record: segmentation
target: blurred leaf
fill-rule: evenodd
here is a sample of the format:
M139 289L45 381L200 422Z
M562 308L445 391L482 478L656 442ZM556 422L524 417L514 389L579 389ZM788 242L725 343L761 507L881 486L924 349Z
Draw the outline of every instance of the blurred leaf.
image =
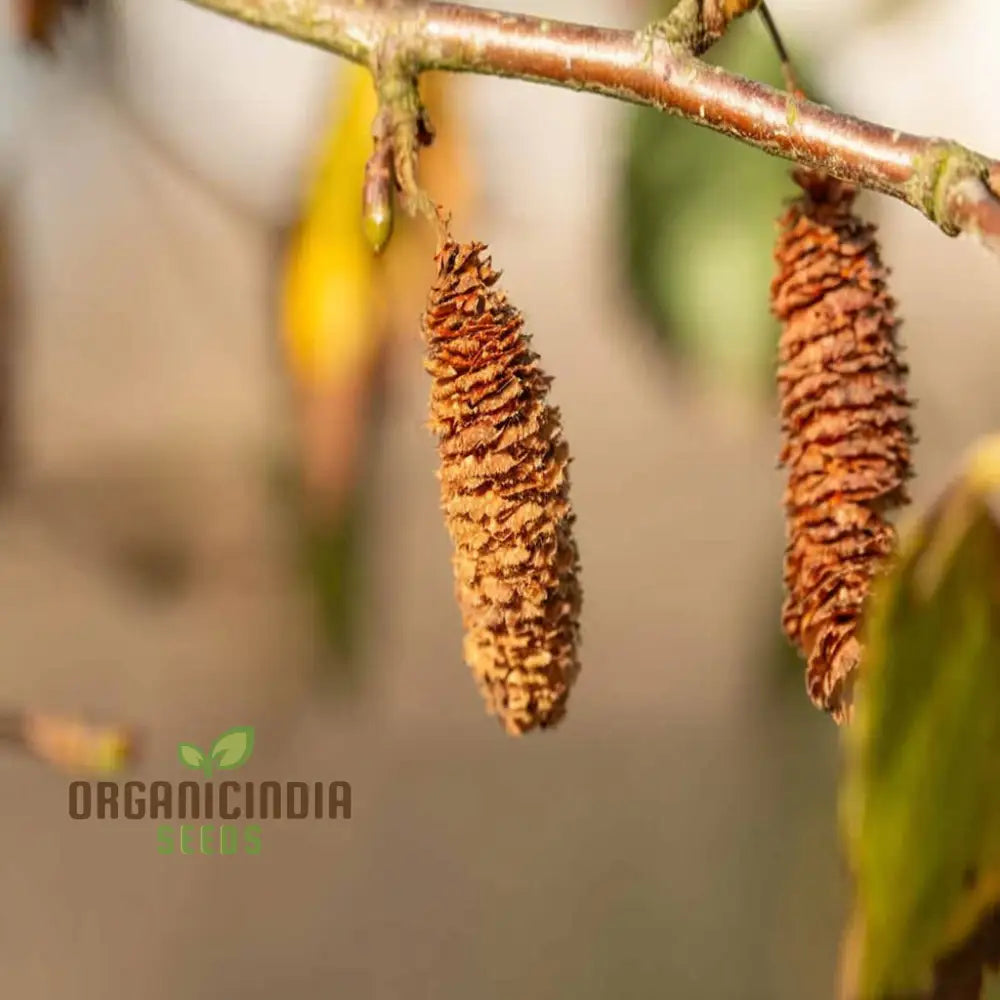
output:
M372 150L371 126L377 107L370 73L362 67L338 63L334 98L326 129L320 141L300 222L293 236L285 264L283 295L283 330L286 361L297 399L298 466L290 499L295 503L296 541L305 579L317 604L318 619L341 672L354 666L359 631L357 626L361 596L357 507L361 500L366 441L379 360L385 341L383 317L379 314L375 259L362 230L361 194L365 163Z
M276 502L283 515L289 554L296 575L306 593L322 644L317 650L317 669L344 694L355 688L364 669L363 654L364 611L368 595L368 584L366 555L369 526L367 512L371 496L371 483L366 462L351 492L335 512L318 508L309 502L303 485L301 465L286 454L277 454L270 465L270 484Z
M23 43L37 46L50 51L53 47L56 33L64 10L68 8L82 8L88 0L15 0L15 6L19 35Z
M880 23L893 21L904 17L911 16L920 8L927 5L927 0L868 0L864 13L869 23Z
M672 116L648 109L634 110L625 172L624 216L630 284L663 345L719 378L758 390L771 383L779 327L769 312L768 287L773 273L772 253L776 218L793 190L788 163ZM710 60L742 74L781 88L781 68L767 34L757 18L747 18L734 24L726 38L710 51ZM798 65L803 88L813 96L817 93Z
M842 807L849 854L858 884L846 977L853 996L878 999L928 990L936 964L967 942L982 948L971 936L1000 898L1000 526L988 500L1000 486L1000 437L987 442L973 456L964 473L904 543L895 571L877 588L868 619L866 667L858 693L855 724L847 731L848 756ZM936 991L934 996L975 996Z
M26 745L39 758L65 771L104 774L112 774L123 770L134 758L136 750L135 732L123 727L95 725L77 719L30 712L23 717L23 732ZM0 715L0 731L5 730L4 719Z
M414 338L432 275L435 229L424 220L401 215L385 254L376 259L362 233L361 200L364 166L372 150L371 129L377 102L368 69L346 63L337 78L337 93L327 131L321 143L303 214L289 249L284 284L284 331L287 360L294 379L301 386L325 385L354 376L373 362L387 333L398 330ZM422 96L436 134L434 143L420 154L420 180L433 197L441 199L457 224L467 213L475 194L466 130L452 100L454 79L443 73L426 73L422 79Z
M367 566L364 559L368 524L367 517L368 483L360 483L347 503L334 516L324 519L308 519L303 526L302 542L303 567L315 596L320 627L338 661L338 671L342 678L348 679L360 665L363 615L367 593Z
M300 464L296 500L299 506L302 567L314 596L323 632L336 657L337 677L351 680L360 661L365 584L364 558L370 460L376 452L383 398L381 375L393 339L413 351L417 342L419 319L433 274L434 227L400 214L386 251L376 259L362 233L361 199L364 165L372 149L371 125L377 108L369 71L346 63L336 80L337 96L320 146L303 213L286 260L284 295L285 356L296 392ZM466 135L452 101L453 77L435 72L422 77L422 96L436 133L435 143L421 154L420 179L432 195L443 200L456 220L466 213L474 195Z
M381 332L370 322L374 271L373 256L362 233L360 197L365 163L372 149L371 126L376 110L376 99L370 73L363 67L345 63L338 77L337 95L327 132L323 139L303 215L292 241L286 266L284 297L285 342L290 369L297 383L307 386L334 381L357 370L372 358Z

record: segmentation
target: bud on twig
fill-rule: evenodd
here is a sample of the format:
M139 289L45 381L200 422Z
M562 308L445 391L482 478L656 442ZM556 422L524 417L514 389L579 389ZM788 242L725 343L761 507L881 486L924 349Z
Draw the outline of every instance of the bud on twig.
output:
M800 170L795 176L805 195L784 215L775 254L779 269L771 288L773 312L783 322L778 379L784 440L780 459L790 473L786 492L787 542L784 573L787 596L783 613L784 631L808 659L807 686L812 699L841 722L849 715L851 686L862 654L857 635L863 606L871 583L895 545L895 531L883 518L884 511L906 501L904 482L910 476L911 431L904 365L900 360L893 300L888 294L874 229L853 214L854 190L839 181Z
M577 657L581 595L578 583L578 555L571 533L573 518L568 497L568 448L562 437L558 410L545 403L550 380L539 368L520 315L497 286L498 277L480 243L459 245L448 236L436 255L438 272L423 321L428 353L425 365L432 377L431 424L439 442L442 505L453 544L456 590L465 628L465 657L491 710L511 734L552 726L562 717L570 688L580 669Z
M375 138L375 148L365 167L362 196L363 210L363 228L366 239L375 253L381 253L387 245L393 231L393 190L394 186L392 141L388 136L382 135Z

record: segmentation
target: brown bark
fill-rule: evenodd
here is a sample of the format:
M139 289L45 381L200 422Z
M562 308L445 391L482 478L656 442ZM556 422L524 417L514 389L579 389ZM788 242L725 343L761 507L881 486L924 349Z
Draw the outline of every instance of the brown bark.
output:
M379 75L437 69L518 78L592 92L665 110L806 167L900 199L919 210L949 235L966 232L1000 255L1000 194L990 182L1000 167L997 162L950 141L910 134L835 111L702 62L655 30L626 31L446 3L380 4L338 0L188 0L193 3L318 46L372 67ZM720 0L738 12L743 0Z

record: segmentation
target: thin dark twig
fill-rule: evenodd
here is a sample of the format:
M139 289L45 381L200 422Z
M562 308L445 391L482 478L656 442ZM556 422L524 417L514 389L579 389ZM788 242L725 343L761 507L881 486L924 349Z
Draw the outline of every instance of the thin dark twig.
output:
M800 92L790 55L775 21L765 0L761 0L757 8L779 57L786 87L790 92Z

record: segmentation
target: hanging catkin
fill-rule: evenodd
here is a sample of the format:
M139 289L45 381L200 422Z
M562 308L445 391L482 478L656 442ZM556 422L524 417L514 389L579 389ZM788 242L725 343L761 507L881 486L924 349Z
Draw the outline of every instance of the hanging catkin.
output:
M579 671L577 652L581 597L578 581L578 555L571 533L573 518L568 497L568 450L561 433L559 412L544 401L551 380L540 371L518 311L506 300L482 243L460 244L447 237L436 255L437 272L423 322L427 351L425 366L432 377L430 424L439 441L442 506L453 545L456 590L465 629L464 654L489 708L512 735L557 723L564 711L568 692Z
M909 476L911 431L905 382L906 366L900 361L894 303L888 293L874 228L853 214L854 189L834 179L799 170L794 176L804 193L783 216L775 254L778 267L771 289L772 310L783 323L779 352L778 382L783 434L782 463L787 469L784 631L807 659L807 688L812 699L841 723L849 716L852 686L861 653L857 632L871 581L895 546L895 530L883 518L884 511L907 501L904 483Z

